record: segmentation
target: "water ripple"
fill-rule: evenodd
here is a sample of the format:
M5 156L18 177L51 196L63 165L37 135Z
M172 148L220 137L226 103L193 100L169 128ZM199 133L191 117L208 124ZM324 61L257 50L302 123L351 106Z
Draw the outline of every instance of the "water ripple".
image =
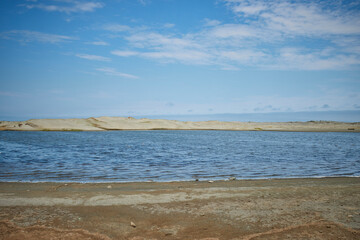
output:
M289 132L249 132L227 131L111 131L109 132L0 132L0 181L74 181L80 182L127 181L144 181L149 180L162 181L204 179L225 179L231 176L248 179L259 178L282 178L332 176L360 176L360 149L356 143L360 142L360 133L311 133Z

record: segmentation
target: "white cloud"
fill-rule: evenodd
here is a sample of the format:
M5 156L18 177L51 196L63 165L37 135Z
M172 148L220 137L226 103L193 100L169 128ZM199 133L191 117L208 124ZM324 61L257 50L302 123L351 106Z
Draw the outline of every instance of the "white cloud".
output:
M252 63L257 63L262 61L262 59L266 58L267 55L264 53L260 51L256 51L245 49L241 50L233 51L224 51L219 54L222 58L235 61L236 62L244 64Z
M150 4L151 1L149 0L138 0L138 1L141 5L145 6L149 4Z
M19 97L24 95L21 94L16 92L12 92L0 91L0 96L9 97Z
M23 6L29 9L33 9L35 8L51 12L63 12L68 14L72 13L83 12L92 12L96 10L97 8L101 8L104 7L104 4L100 2L85 1L69 0L65 0L61 1L57 1L57 4L41 4L43 3L35 4L24 4L20 5Z
M164 50L152 51L143 52L137 51L139 52L131 51L124 51L116 50L111 52L112 54L123 57L136 56L138 56L146 58L157 59L163 62L171 62L178 61L188 63L192 63L203 64L205 60L209 58L209 56L205 53L200 51L192 50L175 50L177 49L170 50L166 50L162 49Z
M116 51L112 51L111 53L118 56L126 57L139 55L139 52L131 51L126 51L114 50Z
M354 13L349 10L342 8L336 10L330 11L325 7L330 7L331 3L330 1L325 3L313 1L309 2L299 1L282 1L246 0L242 1L224 0L229 6L234 13L239 14L239 17L246 17L250 15L255 19L254 21L263 23L265 27L286 34L310 36L315 36L339 34L360 34L360 17L358 12Z
M167 23L163 25L165 26L163 27L168 28L172 28L176 25L171 23Z
M280 48L277 46L271 50L264 50L257 46L263 44L273 44L270 36L267 40L265 35L258 34L253 30L247 27L227 24L228 25L218 25L198 33L192 34L186 34L178 36L168 35L152 32L136 32L125 37L129 44L127 48L132 50L115 50L110 53L123 57L135 56L157 60L161 62L179 62L187 64L198 64L217 65L226 70L236 70L245 66L249 66L266 69L320 70L331 69L344 69L351 66L360 64L360 58L359 54L339 51L339 48L325 46L321 49L292 48Z
M345 69L349 66L354 65L360 65L360 59L355 55L349 55L337 54L335 55L331 54L327 54L326 51L314 51L310 52L303 49L291 48L284 48L280 50L279 56L273 58L273 64L268 64L267 67L274 69L283 69L306 70L318 70L341 69Z
M119 56L135 56L135 55L146 58L157 59L163 62L170 62L179 61L183 63L198 64L208 64L211 57L207 52L202 50L202 46L201 46L191 37L184 36L178 37L173 36L169 35L164 35L159 33L153 32L138 32L140 33L135 33L127 37L126 38L133 47L138 48L143 50L146 49L146 51L113 51L112 53Z
M225 24L223 25L218 25L210 30L209 34L213 36L214 37L222 39L223 38L237 38L237 39L241 38L245 38L256 37L257 33L250 27L245 25L235 24Z
M121 32L130 30L130 27L125 25L117 24L109 24L104 26L104 30L115 32Z
M204 19L205 24L203 25L208 26L214 26L219 25L222 23L219 21L214 19L210 19L206 18L207 19Z
M101 46L105 46L109 45L107 42L103 41L94 41L92 42L87 42L87 44L89 44Z
M5 39L9 39L14 40L25 43L28 42L35 42L52 43L56 43L70 41L76 39L70 36L51 34L34 31L24 30L12 30L10 31L4 32L0 34L0 38L1 37Z
M138 57L152 59L160 62L171 63L214 65L225 70L239 70L249 67L260 69L322 70L331 69L346 69L360 66L360 16L358 12L351 11L344 7L335 6L336 0L325 4L321 1L309 2L300 1L230 0L223 0L239 19L236 21L223 23L215 19L204 19L203 28L198 31L181 33L162 29L161 33L146 27L130 29L127 25L114 25L106 30L125 32L122 37L128 42L121 49L112 51L112 54L123 57Z
M134 79L138 79L138 77L137 76L125 73L119 72L115 69L113 68L104 67L102 68L98 68L95 70L105 73L107 75L119 77L124 78Z
M243 2L239 2L239 4L234 6L233 7L233 11L237 13L241 13L245 15L251 15L258 14L263 11L267 9L266 5L258 1L259 2L255 2L252 4L248 4L250 3L245 1Z
M127 40L133 45L140 48L144 48L147 47L161 49L165 48L170 49L168 48L190 47L195 47L196 43L191 40L193 39L187 39L186 36L179 37L175 37L170 35L164 35L159 33L153 32L138 32L140 33L135 33L125 38Z
M158 59L163 60L161 61L169 62L178 61L186 63L203 64L207 64L208 60L211 56L205 52L201 51L191 50L187 50L181 49L183 50L177 50L167 51L165 50L161 51L149 52L141 53L141 56L149 58Z
M74 55L77 56L77 57L89 60L102 61L111 61L111 59L110 58L96 55L82 54L78 54Z

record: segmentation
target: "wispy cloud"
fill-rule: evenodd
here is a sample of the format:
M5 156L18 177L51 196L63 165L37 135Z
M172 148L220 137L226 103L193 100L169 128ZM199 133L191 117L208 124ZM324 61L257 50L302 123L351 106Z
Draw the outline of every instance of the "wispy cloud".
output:
M171 23L167 23L163 25L165 26L163 27L168 28L172 28L176 25Z
M138 77L137 76L125 73L119 72L115 69L113 68L104 67L102 68L98 68L96 69L97 71L105 73L107 75L119 77L124 78L134 79L138 79Z
M170 62L179 61L183 63L198 64L206 64L210 57L206 51L201 50L201 46L192 39L185 36L177 37L169 35L166 35L154 32L137 32L126 37L126 38L131 46L139 49L135 51L122 50L118 50L112 51L112 54L119 56L125 57L132 56L138 56L146 58L155 59L159 60L163 62Z
M23 94L15 92L0 91L0 96L7 97L19 97L23 96Z
M151 1L149 0L138 0L138 1L141 5L145 6L151 3Z
M206 53L200 51L192 50L187 50L179 48L179 49L173 48L175 49L164 49L156 51L149 51L145 52L137 51L124 51L116 50L111 52L112 54L123 57L138 56L146 58L155 59L159 60L163 62L170 62L179 61L185 63L187 63L204 64L207 59L209 59L209 55L208 57Z
M282 69L305 70L317 70L340 69L345 69L350 66L360 64L360 60L359 56L350 54L334 53L330 52L326 55L326 51L310 51L305 49L299 48L284 48L279 50L279 55L273 58L274 59L273 64L268 64L267 67L274 69Z
M97 8L101 8L104 7L104 3L100 2L87 1L69 0L59 0L54 4L50 4L46 3L46 4L41 3L25 4L19 5L25 7L28 9L39 9L50 12L61 12L69 14L71 13L84 12L92 12L96 10Z
M205 20L204 18L204 25L207 26L214 26L219 25L222 23L219 21L214 19L210 19L206 18Z
M90 44L100 46L105 46L109 45L107 42L103 41L94 41L92 42L87 42L87 44Z
M126 57L139 55L141 53L134 51L125 51L115 50L111 52L113 54L119 56Z
M74 38L69 36L53 34L44 33L35 31L23 30L13 30L9 31L0 33L1 38L13 40L25 43L28 42L35 42L52 43L56 43L70 41L76 39Z
M77 57L89 60L102 61L111 61L111 59L110 58L96 55L82 54L78 54L74 55L77 56Z
M104 30L115 32L121 32L130 30L130 27L125 25L117 24L108 24L108 25L103 26Z
M254 21L263 23L264 27L286 34L312 36L318 36L340 34L360 34L360 17L358 12L353 12L349 9L347 9L345 3L341 6L337 6L331 1L325 3L314 1L309 2L299 1L283 1L245 0L241 1L227 0L223 0L227 3L231 10L241 18L250 16ZM331 10L331 7L336 8Z
M177 62L188 64L214 65L227 70L233 70L245 68L307 70L344 69L360 65L360 18L359 11L353 10L348 6L342 5L335 1L326 2L318 1L311 2L297 1L233 0L223 0L227 7L234 13L238 20L234 22L221 22L215 19L204 19L203 28L196 32L175 33L171 30L151 30L151 28L131 28L121 25L114 25L106 30L125 32L122 36L127 42L123 49L119 48L110 53L122 57L140 57L168 63Z

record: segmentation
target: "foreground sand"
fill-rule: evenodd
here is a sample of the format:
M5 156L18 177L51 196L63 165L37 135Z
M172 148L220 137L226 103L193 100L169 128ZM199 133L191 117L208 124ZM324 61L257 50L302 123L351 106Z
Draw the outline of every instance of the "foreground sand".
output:
M322 179L253 180L202 182L143 183L104 183L100 184L60 183L0 183L0 239L154 239L294 239L360 239L360 178L326 178ZM136 226L130 226L132 221Z
M119 117L97 117L99 118L76 119L36 119L20 122L4 121L0 121L0 130L36 131L94 131L117 130L203 130L217 130L260 131L315 131L338 132L360 132L360 122L354 123L349 123L325 121L293 122L271 122L267 123L251 122L227 122L213 121L191 122L187 122L172 120L150 119L139 119Z

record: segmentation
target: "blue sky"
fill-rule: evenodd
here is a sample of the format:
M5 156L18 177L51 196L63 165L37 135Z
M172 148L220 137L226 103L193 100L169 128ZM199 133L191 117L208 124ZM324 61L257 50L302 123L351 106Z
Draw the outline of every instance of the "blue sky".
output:
M87 117L94 116L127 116L244 113L306 112L360 110L360 1L290 1L234 0L119 0L101 1L73 0L1 0L0 8L0 119L5 120L19 120L31 118Z

